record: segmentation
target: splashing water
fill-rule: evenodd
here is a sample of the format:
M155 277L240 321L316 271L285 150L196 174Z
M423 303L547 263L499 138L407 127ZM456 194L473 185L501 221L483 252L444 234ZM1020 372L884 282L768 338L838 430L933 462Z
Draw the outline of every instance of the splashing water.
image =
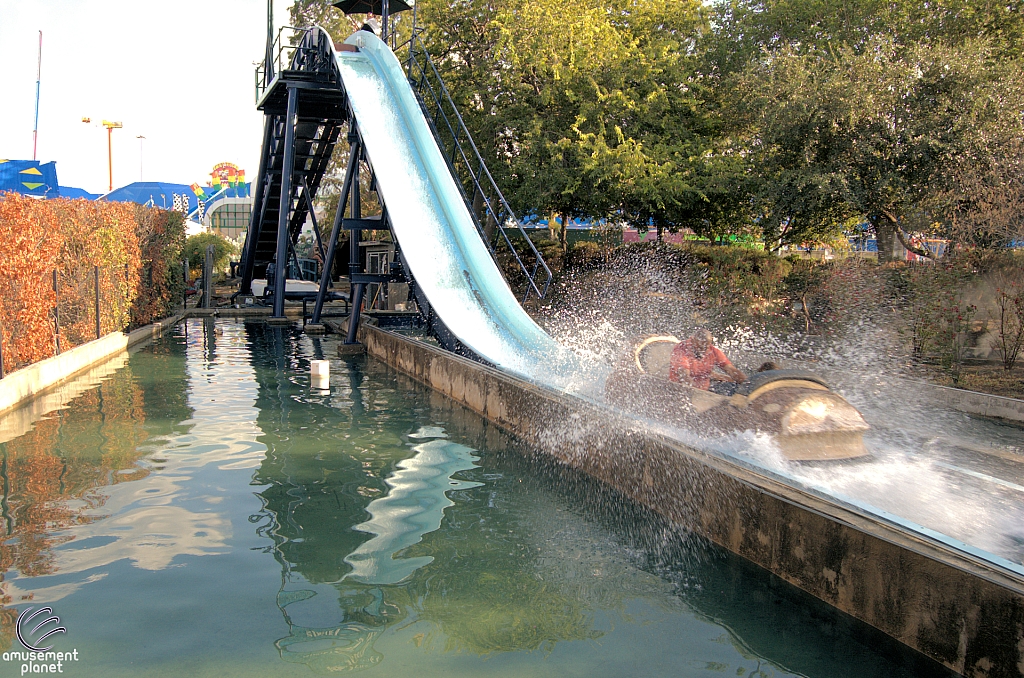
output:
M627 352L637 337L653 333L670 333L683 337L698 326L712 327L717 343L741 369L748 372L765 360L816 372L861 412L872 428L864 438L871 456L859 461L810 464L786 460L770 436L752 431L723 434L675 427L664 422L641 420L637 425L680 441L688 446L728 457L789 483L987 559L1002 566L1024 574L1024 436L1018 428L968 417L939 403L920 382L901 376L906 360L899 348L899 336L885 321L871 319L868 306L851 309L834 337L808 336L801 333L772 331L726 312L715 314L693 301L701 295L701 282L639 259L613 276L601 271L563 282L563 299L539 310L540 322L557 340L588 360L591 388L578 390L598 403L603 403L603 368Z
M349 38L362 50L339 55L339 66L383 195L402 195L389 203L392 221L412 271L433 271L419 278L436 312L464 343L493 364L545 386L600 403L610 367L639 335L654 333L682 336L700 325L711 328L739 368L749 370L765 357L793 366L811 366L833 382L836 391L861 410L874 430L867 440L874 457L858 466L805 467L785 462L767 437L747 432L723 437L695 431L673 431L685 444L717 452L914 529L928 529L1017 563L1024 563L1019 476L1023 458L1009 459L945 442L947 436L995 445L993 432L935 404L918 388L894 378L901 367L895 334L882 323L870 320L879 310L861 302L873 293L851 277L838 280L844 315L837 340L769 329L771 315L754 320L714 297L710 281L689 267L686 255L667 248L617 261L614 272L600 270L565 279L568 303L541 308L543 329L526 315L506 286L477 234L397 60L382 43L364 32Z

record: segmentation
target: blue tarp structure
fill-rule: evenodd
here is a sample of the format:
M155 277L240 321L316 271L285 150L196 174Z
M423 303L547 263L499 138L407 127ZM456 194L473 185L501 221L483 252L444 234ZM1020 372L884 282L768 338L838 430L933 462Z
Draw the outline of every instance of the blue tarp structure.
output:
M174 195L184 196L188 198L190 210L197 205L197 198L191 189L189 185L160 182L134 182L104 195L101 199L116 202L133 202L144 205L149 205L169 210L174 208Z
M43 163L31 160L8 160L0 159L0 191L11 191L34 196L49 198L60 197L55 162Z
M187 199L186 212L192 212L198 205L198 198L189 185L160 182L135 182L102 196L103 200L122 202L133 202L169 210L175 208L174 195L183 196ZM221 193L217 194L217 198L226 197L243 197L248 195L249 184L243 184L236 187L228 187ZM214 196L214 191L209 187L204 187L207 201Z
M59 186L60 198L94 200L98 198L100 194L90 193L80 188L61 186Z

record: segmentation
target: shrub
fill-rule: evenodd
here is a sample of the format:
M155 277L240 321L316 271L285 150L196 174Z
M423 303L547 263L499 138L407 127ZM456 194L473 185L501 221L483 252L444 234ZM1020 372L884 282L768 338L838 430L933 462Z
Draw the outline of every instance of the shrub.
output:
M793 258L786 258L790 263L791 268L783 280L786 292L790 299L792 307L801 319L803 326L803 331L807 334L811 333L814 322L822 319L827 297L823 292L832 267L826 264L807 259ZM816 312L812 316L812 305Z
M598 243L590 241L582 241L573 244L569 249L565 256L565 264L567 267L580 269L588 268L604 261L604 250Z
M900 305L910 337L912 355L915 360L936 360L957 384L969 344L971 324L979 309L966 300L966 293L978 276L977 262L970 258L954 257L933 265L914 265L893 269L893 280L896 291L901 294Z
M122 330L133 323L142 324L166 313L175 288L168 266L180 257L180 217L128 203L113 203L63 199L42 201L13 193L0 194L0 320L5 372L55 355L58 342L63 351L96 338L95 296L96 288L94 269L98 266L101 303L100 334ZM59 292L54 294L53 283L55 270Z
M739 303L745 305L749 311L756 313L770 312L775 309L785 288L784 281L792 268L792 262L765 251L746 247L701 245L697 244L684 244L679 247L694 260L696 271L705 277L707 296L721 306Z
M168 315L183 297L185 282L181 264L185 240L184 216L179 212L148 209L140 206L136 208L136 235L140 244L142 258L141 283L138 297L132 307L131 326L136 327L145 325Z
M214 245L214 270L219 271L226 271L230 257L238 252L237 247L229 240L215 233L207 232L189 236L186 240L184 246L184 254L188 261L191 270L201 270L204 264L206 247L210 245Z
M45 209L45 203L13 193L0 194L0 327L5 371L10 372L20 366L54 355L55 351L55 333L53 321L54 298L51 275L57 263L61 245L61 232L56 214L51 210Z
M1019 278L1006 276L1000 281L1001 285L996 288L996 316L995 321L996 347L1000 353L1004 369L1008 371L1012 370L1024 346L1024 287Z

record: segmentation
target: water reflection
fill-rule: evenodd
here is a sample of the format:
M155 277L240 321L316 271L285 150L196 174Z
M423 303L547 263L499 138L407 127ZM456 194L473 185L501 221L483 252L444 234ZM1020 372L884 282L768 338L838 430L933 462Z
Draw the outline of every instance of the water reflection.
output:
M477 450L449 439L435 420L432 394L428 406L411 381L398 384L385 367L361 358L349 359L333 372L330 398L308 388L306 359L287 356L316 354L316 346L289 333L252 325L248 333L256 360L262 440L268 452L253 481L266 487L259 494L265 505L263 513L252 518L272 544L271 550L283 569L278 603L290 633L276 644L283 659L330 672L368 668L383 659L374 644L386 628L400 621L431 621L451 647L483 654L499 651L531 650L560 641L596 637L591 622L579 604L558 593L532 571L533 553L515 543L521 536L513 524L495 524L503 519L488 492L478 493L488 480L468 475L477 469ZM437 634L423 633L416 642L430 644ZM474 597L487 590L490 601ZM527 558L517 563L510 552Z
M399 436L385 431L380 420L364 419L364 397L378 401L388 389L379 383L365 383L362 360L344 370L332 370L332 390L337 395L308 387L308 359L325 355L320 339L311 340L288 330L253 324L246 327L259 383L259 423L267 453L252 482L267 487L259 493L265 510L251 517L259 533L272 542L270 549L283 570L277 601L289 633L274 644L284 662L305 664L318 673L361 670L376 665L384 658L373 645L386 628L406 616L399 606L385 598L385 589L353 581L342 581L352 568L345 560L359 550L369 535L351 528L363 520L369 503L387 493L386 471L410 453Z
M97 367L52 393L5 417L9 435L0 443L3 529L0 544L0 647L10 647L16 611L10 605L57 600L104 576L95 574L47 585L51 576L77 573L132 553L130 533L112 537L94 526L120 510L110 488L149 477L150 469L140 464L147 442L170 431L174 425L146 418L154 402L159 400L168 414L187 417L187 408L180 406L184 391L183 360L177 364L178 371L164 371L158 385L145 377L145 358L128 366L127 353ZM167 515L165 520L174 524L180 516ZM39 578L28 587L24 578ZM129 522L120 527L131 532L133 525Z
M264 452L255 441L252 406L255 389L239 325L219 327L201 321L182 325L165 338L119 362L120 370L105 369L103 382L96 386L94 378L70 383L65 390L81 394L63 408L38 419L31 430L1 445L4 484L3 507L5 534L0 539L0 566L4 570L0 591L4 606L59 601L105 579L119 560L150 573L168 569L183 557L225 554L231 537L231 523L225 515L209 508L224 497L213 496L199 479L209 465L221 470L250 467ZM9 632L14 610L4 610L5 632Z
M445 508L454 506L445 494L450 491L478 487L481 483L453 479L453 474L476 467L473 449L440 439L414 446L414 456L397 463L398 470L386 479L389 490L386 496L372 501L366 509L372 518L353 527L357 531L375 535L346 557L344 561L353 568L347 577L363 583L381 585L399 583L418 569L432 562L433 557L394 558L398 553L420 541L423 536L440 528ZM421 429L417 436L424 437Z

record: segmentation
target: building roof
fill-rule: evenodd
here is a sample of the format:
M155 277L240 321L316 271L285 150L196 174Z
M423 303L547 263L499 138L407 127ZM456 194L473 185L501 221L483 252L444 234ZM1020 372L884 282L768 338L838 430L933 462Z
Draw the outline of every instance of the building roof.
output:
M126 186L114 190L100 197L101 200L121 202L134 202L144 205L149 205L168 210L175 208L174 196L184 197L187 201L187 205L182 206L187 213L191 213L198 205L198 197L189 185L161 182L135 182ZM209 200L215 197L242 197L248 195L249 184L243 184L236 187L227 187L217 194L209 187L203 187L208 190L205 200Z

